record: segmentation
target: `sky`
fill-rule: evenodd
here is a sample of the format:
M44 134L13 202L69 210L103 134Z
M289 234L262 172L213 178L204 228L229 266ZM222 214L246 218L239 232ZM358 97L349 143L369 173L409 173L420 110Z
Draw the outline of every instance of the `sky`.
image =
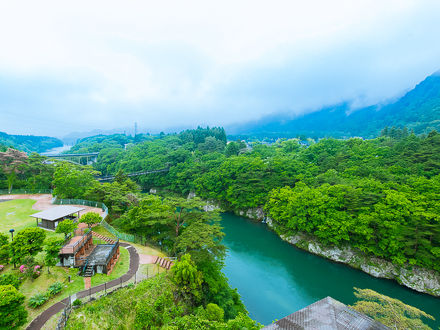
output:
M132 127L136 121L140 131L159 131L167 128L226 125L258 119L266 115L281 112L294 116L344 101L351 102L353 109L399 97L427 76L440 69L440 0L360 0L220 1L73 1L17 1L0 2L0 130L12 134L35 134L61 137L71 132Z

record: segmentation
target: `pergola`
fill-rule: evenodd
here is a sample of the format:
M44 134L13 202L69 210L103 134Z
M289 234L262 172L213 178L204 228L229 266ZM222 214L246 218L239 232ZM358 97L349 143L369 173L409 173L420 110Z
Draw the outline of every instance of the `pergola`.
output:
M51 230L55 230L59 223L67 219L71 219L75 220L80 218L80 211L83 211L85 208L67 205L63 205L48 209L44 211L33 214L30 216L36 218L37 226L42 228ZM41 220L41 222L38 221Z

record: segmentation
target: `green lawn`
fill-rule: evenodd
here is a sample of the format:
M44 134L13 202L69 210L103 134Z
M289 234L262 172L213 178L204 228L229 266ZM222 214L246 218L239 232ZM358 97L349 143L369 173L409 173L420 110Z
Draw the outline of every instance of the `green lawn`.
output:
M91 279L92 287L112 280L122 276L123 275L128 272L129 268L129 253L126 248L122 247L120 247L120 255L118 260L115 266L110 275L102 274L95 274Z
M34 205L36 201L29 199L21 199L19 200L14 200L0 203L0 232L9 234L9 230L13 228L16 232L23 229L30 227L36 227L36 220L29 216L40 211L32 209L33 203Z
M15 232L14 235L16 235L18 231L22 230L26 228L35 228L37 227L35 218L30 217L30 215L41 211L32 209L33 204L35 204L36 200L26 199L19 199L0 203L0 232L9 235L9 230L14 228ZM58 234L53 231L46 230L47 237L63 237L63 234Z
M104 227L102 225L98 225L98 226L93 227L92 230L97 233L112 239L116 237L111 233Z
M26 296L25 306L29 314L27 324L22 328L24 328L37 316L43 311L55 303L63 299L76 292L84 289L84 278L77 275L78 269L71 269L64 267L51 267L49 275L46 267L43 267L41 275L35 279L27 279L23 281L18 290ZM28 301L30 297L40 292L42 293L46 291L49 286L56 282L61 282L64 286L62 292L53 297L40 307L35 309L28 307ZM13 266L8 265L0 274L12 273L20 277L20 273L18 269L13 269ZM69 275L71 276L71 283L66 282Z
M18 290L26 296L25 305L29 314L27 323L23 329L37 316L43 311L55 303L76 292L84 290L84 278L77 275L78 269L74 268L70 269L65 267L51 267L49 275L47 272L47 267L43 267L40 277L33 279L26 279L21 285ZM15 229L15 234L22 229L36 227L36 220L29 216L40 211L31 208L36 201L28 199L20 199L0 203L0 232L8 234L11 228ZM92 277L92 286L94 286L110 281L119 277L126 273L129 268L129 253L126 248L120 247L120 257L115 267L110 275L101 274L97 274ZM33 309L27 306L29 298L37 293L42 293L46 291L49 286L56 282L60 282L65 285L61 293L52 298L39 308ZM164 255L151 247L133 244L139 253L157 255ZM101 226L96 226L93 230L108 237L113 238L114 236ZM4 270L0 274L12 273L20 276L18 268L14 270L12 265L6 265ZM157 273L157 269L156 265L146 265L141 267L151 275ZM41 265L43 266L44 252L40 252L35 259ZM48 237L56 236L63 237L63 234L57 234L52 231L46 231ZM71 276L71 283L66 282L69 275ZM54 318L51 322L55 322L56 318Z

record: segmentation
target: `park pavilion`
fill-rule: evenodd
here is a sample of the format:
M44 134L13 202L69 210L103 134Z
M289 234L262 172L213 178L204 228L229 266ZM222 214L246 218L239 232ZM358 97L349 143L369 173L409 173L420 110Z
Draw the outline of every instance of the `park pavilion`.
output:
M342 303L330 297L327 297L308 306L273 323L263 328L263 330L290 329L294 330L301 329L315 329L338 330L385 330L390 329L381 323L372 319L364 314L356 311Z
M58 206L30 215L35 218L36 218L37 226L44 229L55 230L59 223L67 219L70 219L75 221L80 218L80 212L84 210L85 208L67 205L61 205L63 206Z

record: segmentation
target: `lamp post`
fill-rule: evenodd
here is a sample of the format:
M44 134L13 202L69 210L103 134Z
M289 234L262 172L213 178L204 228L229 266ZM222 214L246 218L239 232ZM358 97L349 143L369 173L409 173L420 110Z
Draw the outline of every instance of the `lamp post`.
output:
M13 243L13 234L15 230L14 229L10 229L9 231L11 234L11 239ZM15 258L14 261L14 270L16 267ZM13 256L14 258L14 255Z

